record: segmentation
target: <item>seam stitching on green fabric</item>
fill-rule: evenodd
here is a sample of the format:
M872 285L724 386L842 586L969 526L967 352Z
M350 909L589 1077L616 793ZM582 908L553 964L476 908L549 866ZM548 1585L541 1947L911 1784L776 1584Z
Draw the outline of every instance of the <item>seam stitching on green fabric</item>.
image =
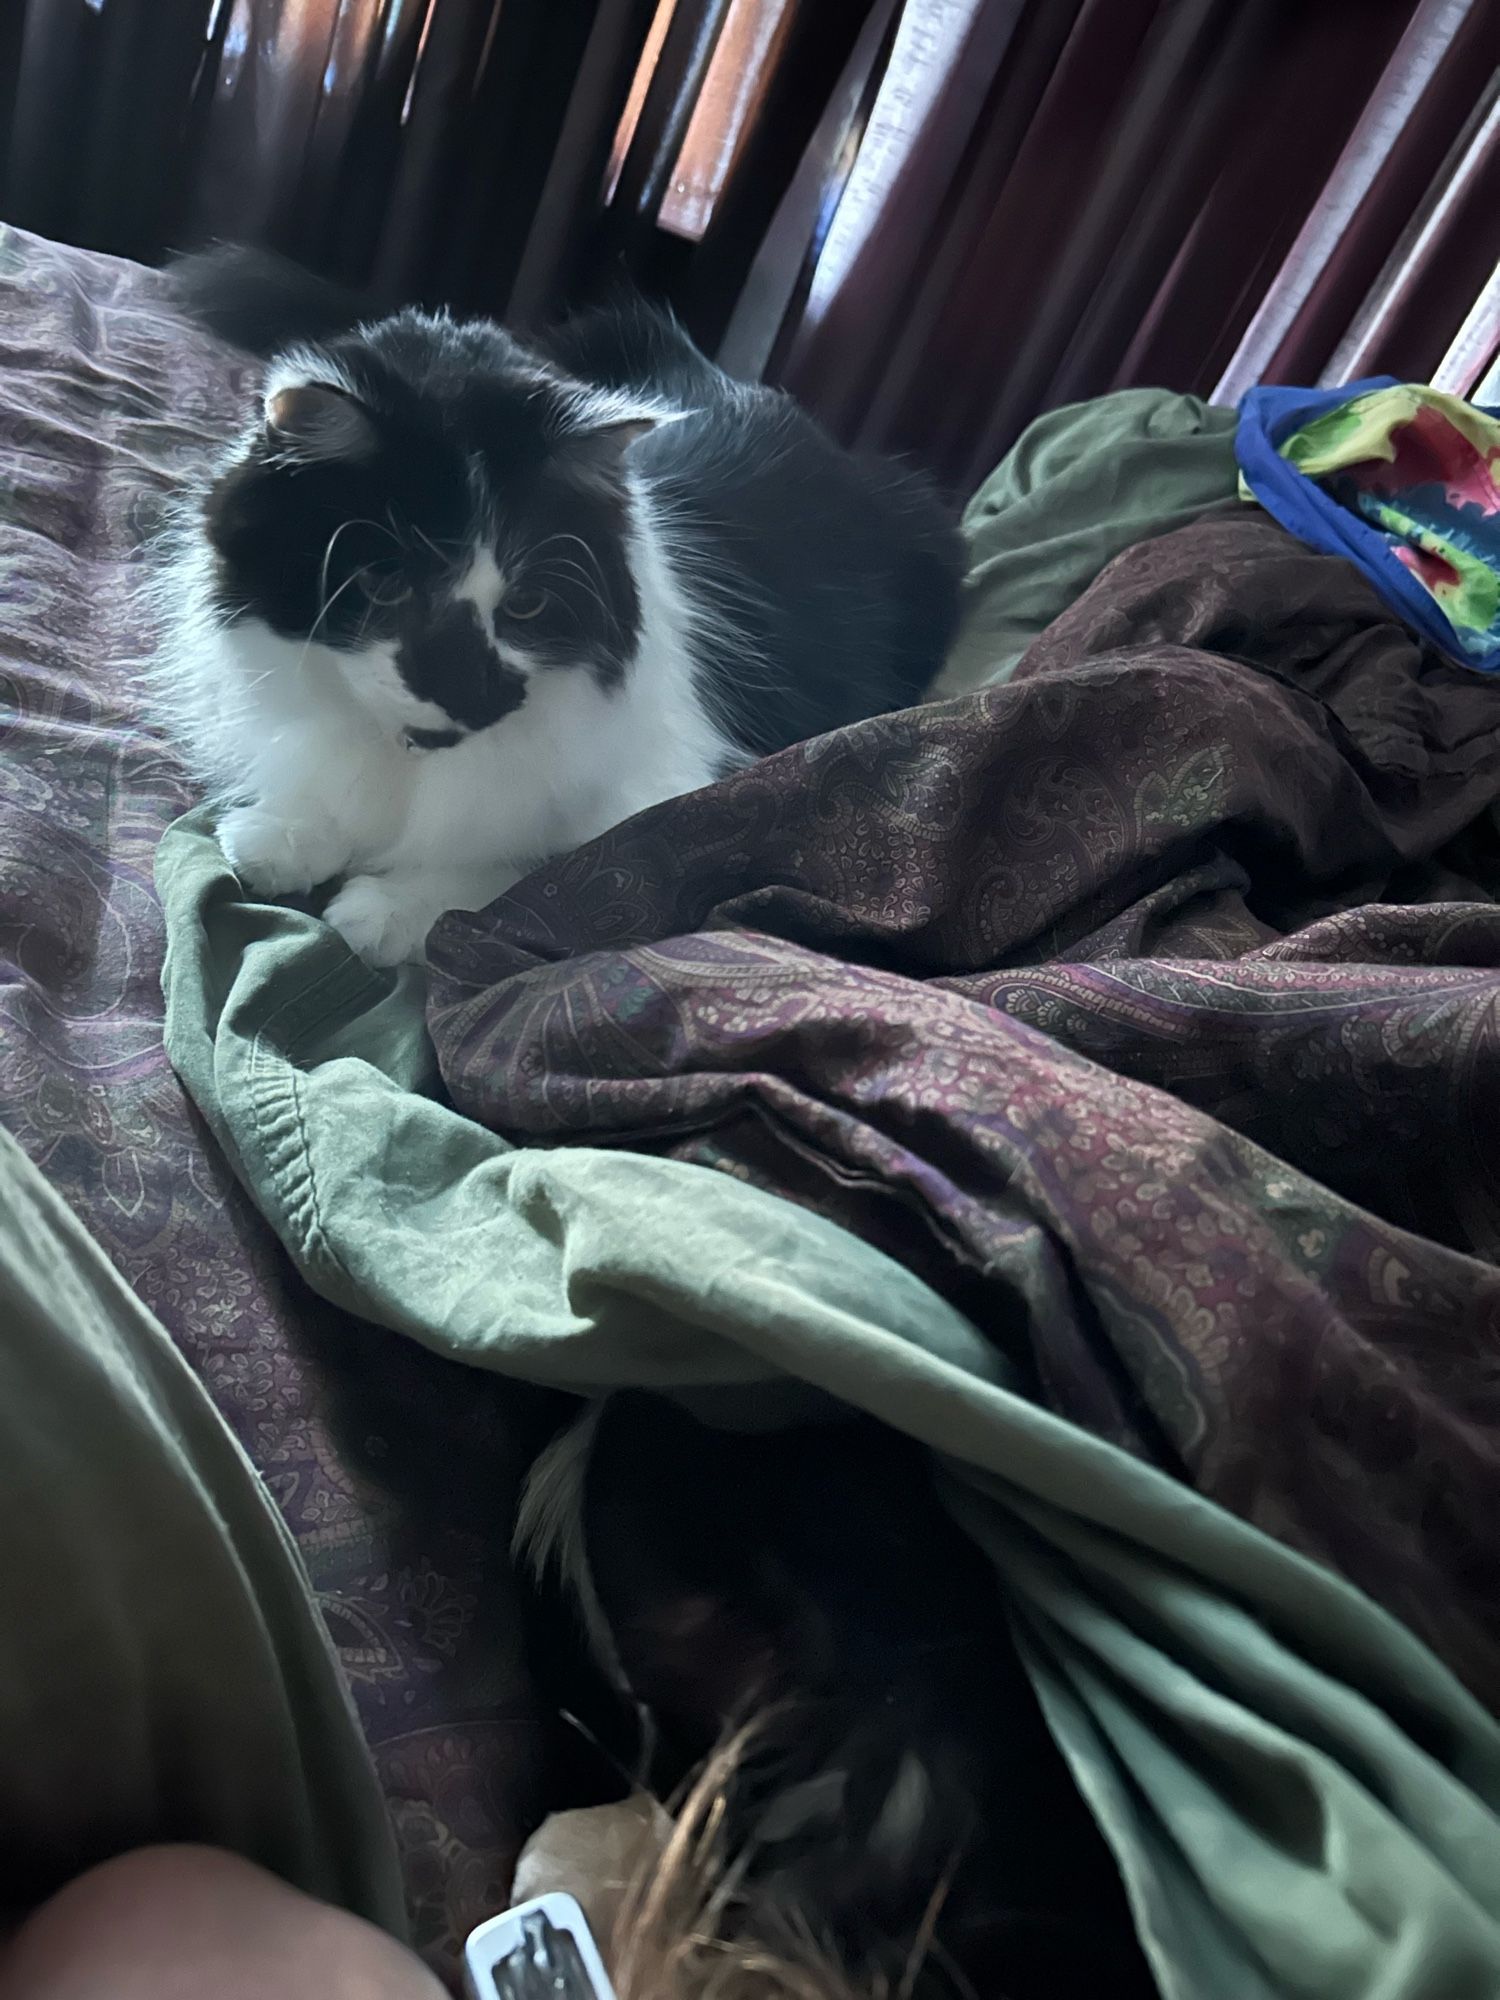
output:
M326 1263L351 1287L357 1282L333 1244L324 1222L307 1128L302 1074L295 1057L297 1044L344 1005L381 989L382 980L353 958L335 965L281 1003L253 1033L250 1052L250 1099L257 1137L266 1158L281 1205L305 1260ZM289 1185L300 1162L300 1191L294 1199ZM280 1023L285 1043L272 1043L271 1029Z

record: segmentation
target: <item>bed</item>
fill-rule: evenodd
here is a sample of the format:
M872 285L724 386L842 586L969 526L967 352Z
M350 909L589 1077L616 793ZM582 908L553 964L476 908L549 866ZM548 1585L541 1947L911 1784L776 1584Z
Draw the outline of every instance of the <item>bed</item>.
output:
M1385 1990L1418 2000L1500 1967L1500 1582L1489 1528L1500 1493L1497 1343L1500 688L1426 651L1343 563L1307 550L1227 491L1079 580L1005 681L800 747L630 822L434 936L430 982L366 972L315 917L245 902L137 690L153 632L137 585L175 473L233 425L245 385L232 359L170 318L154 274L6 230L0 244L0 1117L177 1344L283 1510L338 1648L397 1831L417 1939L436 1961L504 1896L516 1845L541 1809L546 1704L529 1685L506 1543L518 1477L549 1415L529 1387L669 1386L739 1422L836 1396L913 1431L940 1453L957 1511L1012 1591L1030 1672L1116 1847L1170 1992L1365 1994L1389 1951L1371 1896L1429 1941ZM1293 1869L1304 1904L1290 1945L1266 1889ZM967 638L986 630L981 564ZM1318 1812L1319 1843L1281 1800ZM1204 1813L1226 1844L1204 1863Z
M164 931L151 873L159 836L192 798L170 749L144 719L138 679L153 640L141 587L146 553L175 474L238 423L244 386L234 362L163 311L157 274L7 229L0 233L0 1117L177 1343L268 1484L296 1538L356 1698L398 1828L417 1940L438 1959L503 1897L518 1838L535 1816L541 1745L500 1534L536 1425L528 1408L507 1423L507 1386L478 1378L329 1306L300 1282L177 1082L162 1046Z

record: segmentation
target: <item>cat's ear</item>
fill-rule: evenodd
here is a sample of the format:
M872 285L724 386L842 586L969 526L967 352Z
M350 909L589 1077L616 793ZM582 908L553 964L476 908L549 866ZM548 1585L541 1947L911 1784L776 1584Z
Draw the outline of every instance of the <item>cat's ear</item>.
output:
M621 455L635 442L657 427L665 418L656 412L641 411L630 415L617 417L585 432L583 436L600 451Z
M679 420L684 413L664 406L633 402L625 397L606 393L580 396L569 410L565 439L568 456L582 469L606 475L617 473L632 445L661 425Z
M276 380L269 386L264 405L264 422L268 441L280 452L301 464L335 460L356 461L373 457L378 443L376 428L368 412L345 387L323 380Z

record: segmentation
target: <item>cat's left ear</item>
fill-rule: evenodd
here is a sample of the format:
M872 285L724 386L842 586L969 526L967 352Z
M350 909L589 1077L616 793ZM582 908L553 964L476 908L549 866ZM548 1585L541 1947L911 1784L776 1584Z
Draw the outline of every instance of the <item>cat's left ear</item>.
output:
M268 441L286 458L308 464L332 460L356 461L374 456L379 443L374 421L347 383L280 368L267 381L264 403L264 423Z
M603 423L582 435L600 450L622 454L636 441L650 432L666 419L654 412L642 412Z
M573 411L567 434L567 449L574 462L589 470L608 475L618 471L631 447L644 436L664 424L679 421L684 412L647 404L636 404L621 398L603 396L582 401Z

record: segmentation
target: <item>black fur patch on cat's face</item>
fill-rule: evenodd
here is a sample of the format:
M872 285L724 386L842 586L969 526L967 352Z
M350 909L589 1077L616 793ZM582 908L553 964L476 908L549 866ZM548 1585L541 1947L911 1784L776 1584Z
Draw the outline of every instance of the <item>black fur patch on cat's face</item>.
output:
M358 692L360 654L393 665L413 701L413 741L443 738L433 708L462 734L489 727L522 706L532 673L582 667L607 687L620 683L636 651L642 612L630 561L632 514L622 457L643 423L609 408L488 324L459 325L406 314L273 367L263 422L207 496L203 522L217 561L217 596L228 621L259 620L283 638L316 641L346 656L346 675Z
M417 699L432 703L450 717L461 732L487 728L521 706L526 699L527 679L517 668L496 657L495 649L472 604L452 602L435 606L430 614L409 622L396 646L395 664L406 686Z
M524 525L501 533L499 565L513 584L492 615L493 630L503 649L515 648L542 666L564 666L586 656L603 686L619 685L632 658L639 633L641 607L629 556L630 514L624 492L604 483L578 486L564 480L540 479L532 487Z

